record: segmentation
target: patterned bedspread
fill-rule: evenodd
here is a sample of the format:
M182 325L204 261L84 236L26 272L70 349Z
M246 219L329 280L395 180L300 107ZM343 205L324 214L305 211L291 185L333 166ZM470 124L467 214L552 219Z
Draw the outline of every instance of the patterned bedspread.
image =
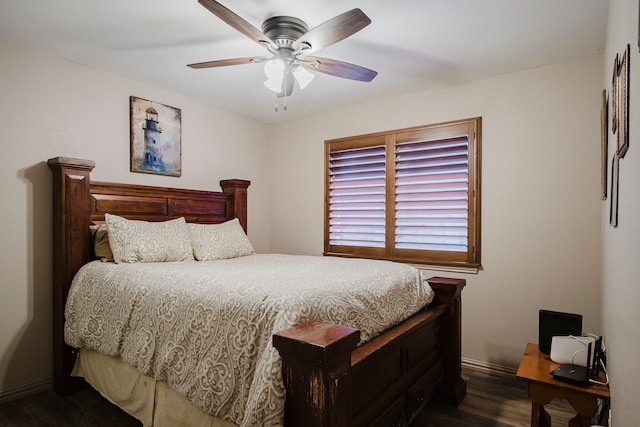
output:
M431 301L433 293L426 282L422 283L418 269L403 264L368 260L269 254L254 255L219 261L118 264L96 261L83 266L74 279L66 307L65 341L75 348L83 347L121 358L143 374L168 383L173 390L186 397L206 413L245 426L281 425L283 421L285 392L281 372L281 358L270 342L273 333L312 319L331 322L360 329L363 342L405 319Z

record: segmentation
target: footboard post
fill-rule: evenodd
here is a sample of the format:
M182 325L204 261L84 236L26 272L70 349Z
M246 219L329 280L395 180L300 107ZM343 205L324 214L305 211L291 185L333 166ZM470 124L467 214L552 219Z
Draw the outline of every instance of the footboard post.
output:
M345 327L323 322L311 321L274 334L272 342L283 358L283 378L287 394L286 399L285 426L326 427L346 427L350 425L350 393L348 373L351 363L351 353L356 347L360 339L360 332L356 329Z
M461 292L466 284L466 280L438 277L432 277L427 281L436 294L434 303L446 306L447 310L443 313L440 331L443 345L444 363L444 371L443 382L435 397L444 403L457 407L466 396L466 383L462 377L461 360Z

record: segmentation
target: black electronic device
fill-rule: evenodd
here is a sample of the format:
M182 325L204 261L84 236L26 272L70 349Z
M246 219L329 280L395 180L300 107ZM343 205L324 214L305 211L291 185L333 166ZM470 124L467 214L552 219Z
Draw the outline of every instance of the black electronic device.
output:
M601 369L606 363L605 356L602 347L602 336L599 336L595 343L593 362L592 370L591 375L592 378L597 379L599 375Z
M592 349L592 343L589 342L586 350L587 352L587 366L585 367L573 364L574 363L562 364L550 373L554 376L554 379L578 385L585 385L591 379L594 362L590 365Z
M539 349L542 353L549 354L551 349L552 336L566 336L570 335L579 336L582 334L582 315L541 309L539 312Z

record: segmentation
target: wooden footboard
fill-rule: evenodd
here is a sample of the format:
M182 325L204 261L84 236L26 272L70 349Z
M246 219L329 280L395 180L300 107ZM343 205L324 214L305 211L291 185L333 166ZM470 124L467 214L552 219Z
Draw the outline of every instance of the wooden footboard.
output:
M461 375L460 333L461 305L461 292L466 280L435 277L428 280L437 295L430 307L361 346L356 348L360 338L358 330L322 322L311 321L275 334L272 341L283 358L283 373L287 394L285 425L318 427L341 426L365 426L369 427L406 426L432 397L456 407L466 395L466 384Z

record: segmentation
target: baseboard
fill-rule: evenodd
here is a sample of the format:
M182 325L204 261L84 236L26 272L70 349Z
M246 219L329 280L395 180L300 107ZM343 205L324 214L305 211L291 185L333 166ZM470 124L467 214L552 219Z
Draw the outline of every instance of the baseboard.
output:
M517 369L500 365L494 364L488 362L465 358L463 357L461 362L463 367L470 369L478 370L494 374L513 377L516 373Z
M0 404L22 397L38 393L44 391L49 390L53 388L53 381L51 379L42 381L29 384L11 389L2 391L0 391Z

